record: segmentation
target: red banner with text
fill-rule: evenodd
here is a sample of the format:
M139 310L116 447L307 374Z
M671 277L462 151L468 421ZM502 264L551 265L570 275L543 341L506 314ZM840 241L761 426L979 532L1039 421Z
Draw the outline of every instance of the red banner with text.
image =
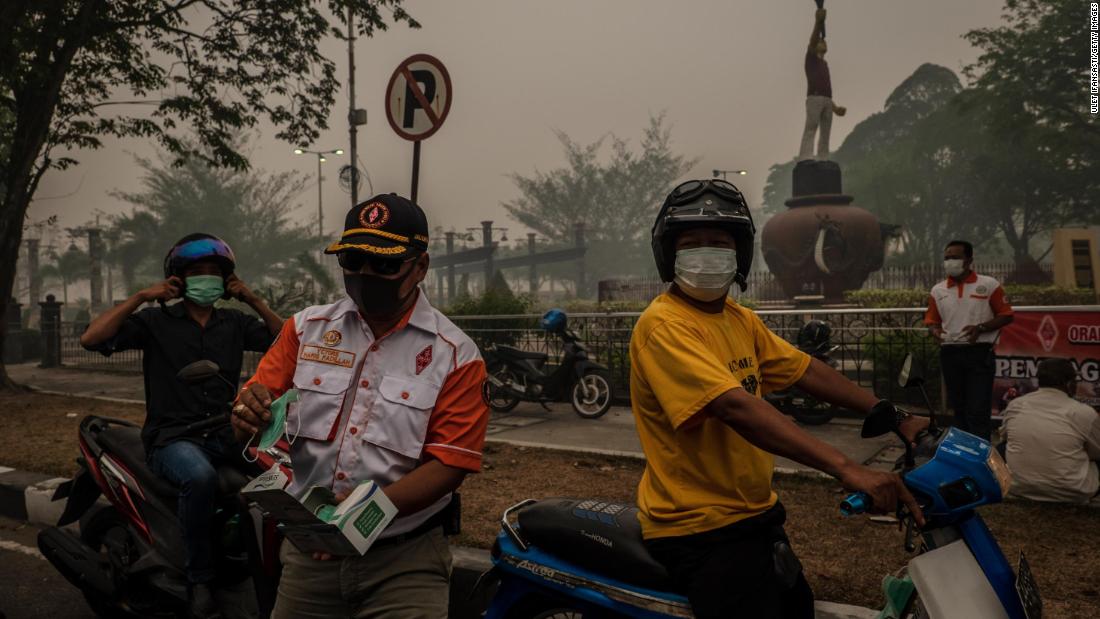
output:
M1002 330L996 348L995 379L993 393L993 414L997 417L1010 400L1037 388L1036 366L1043 358L1058 357L1069 358L1077 369L1079 381L1075 398L1100 410L1100 311L1066 311L1016 310L1014 322Z

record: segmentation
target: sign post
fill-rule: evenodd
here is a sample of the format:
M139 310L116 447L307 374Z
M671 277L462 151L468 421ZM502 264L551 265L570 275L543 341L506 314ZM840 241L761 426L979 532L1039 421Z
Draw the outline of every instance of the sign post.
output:
M386 91L386 108L388 122L397 135L414 143L410 199L417 202L420 166L421 141L433 135L440 127L448 114L453 96L452 85L448 72L439 60L427 54L416 54L401 62L390 78Z

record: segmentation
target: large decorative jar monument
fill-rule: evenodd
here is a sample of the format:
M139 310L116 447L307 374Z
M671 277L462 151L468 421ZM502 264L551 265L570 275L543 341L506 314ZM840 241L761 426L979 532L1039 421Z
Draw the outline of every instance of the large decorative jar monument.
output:
M763 256L769 268L779 281L787 297L810 296L823 296L826 302L842 302L844 291L861 288L868 275L882 267L884 255L884 244L879 220L868 211L852 204L854 197L842 193L841 172L836 162L807 160L797 163L793 173L793 197L784 202L790 209L770 219L762 232L762 246Z
M817 0L818 10L805 57L805 71L807 83L806 118L797 164L793 172L793 196L785 202L790 209L772 218L762 231L762 252L768 267L780 282L787 297L823 297L826 302L842 302L844 291L860 288L870 273L881 268L884 256L882 232L877 218L866 210L852 205L853 197L843 194L840 166L828 160L830 131L833 115L843 116L847 110L834 102L826 53L824 0ZM815 157L813 146L816 133L819 138Z

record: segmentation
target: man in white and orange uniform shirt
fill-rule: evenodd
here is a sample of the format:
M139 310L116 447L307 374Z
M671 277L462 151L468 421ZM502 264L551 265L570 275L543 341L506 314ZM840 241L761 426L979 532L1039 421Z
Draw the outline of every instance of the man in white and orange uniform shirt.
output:
M1013 321L1013 311L999 282L991 277L977 274L973 269L973 245L966 241L950 241L944 249L944 267L948 278L932 287L924 321L933 337L940 343L941 368L948 402L954 412L956 427L988 440L991 432L992 393L995 367L993 350L1000 329Z
M337 254L344 271L346 297L333 304L306 308L289 319L234 407L234 430L242 440L266 425L271 401L290 388L299 390L301 400L288 411L287 432L296 436L290 451L295 478L288 491L299 496L312 486L328 486L341 498L366 479L377 482L399 513L364 556L342 557L304 554L285 541L280 555L284 565L273 617L327 617L446 618L452 557L442 529L445 511L466 474L479 471L489 412L480 394L487 374L477 348L471 339L432 306L418 286L428 272L428 223L420 206L394 194L384 194L356 206L347 215L344 235L325 252Z

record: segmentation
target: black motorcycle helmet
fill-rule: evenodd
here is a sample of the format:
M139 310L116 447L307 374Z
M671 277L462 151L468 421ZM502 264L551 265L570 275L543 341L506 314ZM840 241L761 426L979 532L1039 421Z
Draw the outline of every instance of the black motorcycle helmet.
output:
M209 260L215 262L221 270L223 279L233 274L235 269L235 255L227 243L214 235L203 233L194 233L186 236L176 242L166 256L163 265L165 279L174 276L182 278L188 266L201 260Z
M803 325L798 332L796 340L796 344L799 349L811 355L823 352L831 345L831 328L828 323L821 320L811 320Z
M735 281L743 292L747 286L747 278L752 264L755 229L745 198L737 187L725 180L691 180L678 186L665 198L652 229L652 249L659 274L663 282L672 282L675 276L675 243L677 235L685 230L700 227L713 227L729 231L734 236L737 266Z

